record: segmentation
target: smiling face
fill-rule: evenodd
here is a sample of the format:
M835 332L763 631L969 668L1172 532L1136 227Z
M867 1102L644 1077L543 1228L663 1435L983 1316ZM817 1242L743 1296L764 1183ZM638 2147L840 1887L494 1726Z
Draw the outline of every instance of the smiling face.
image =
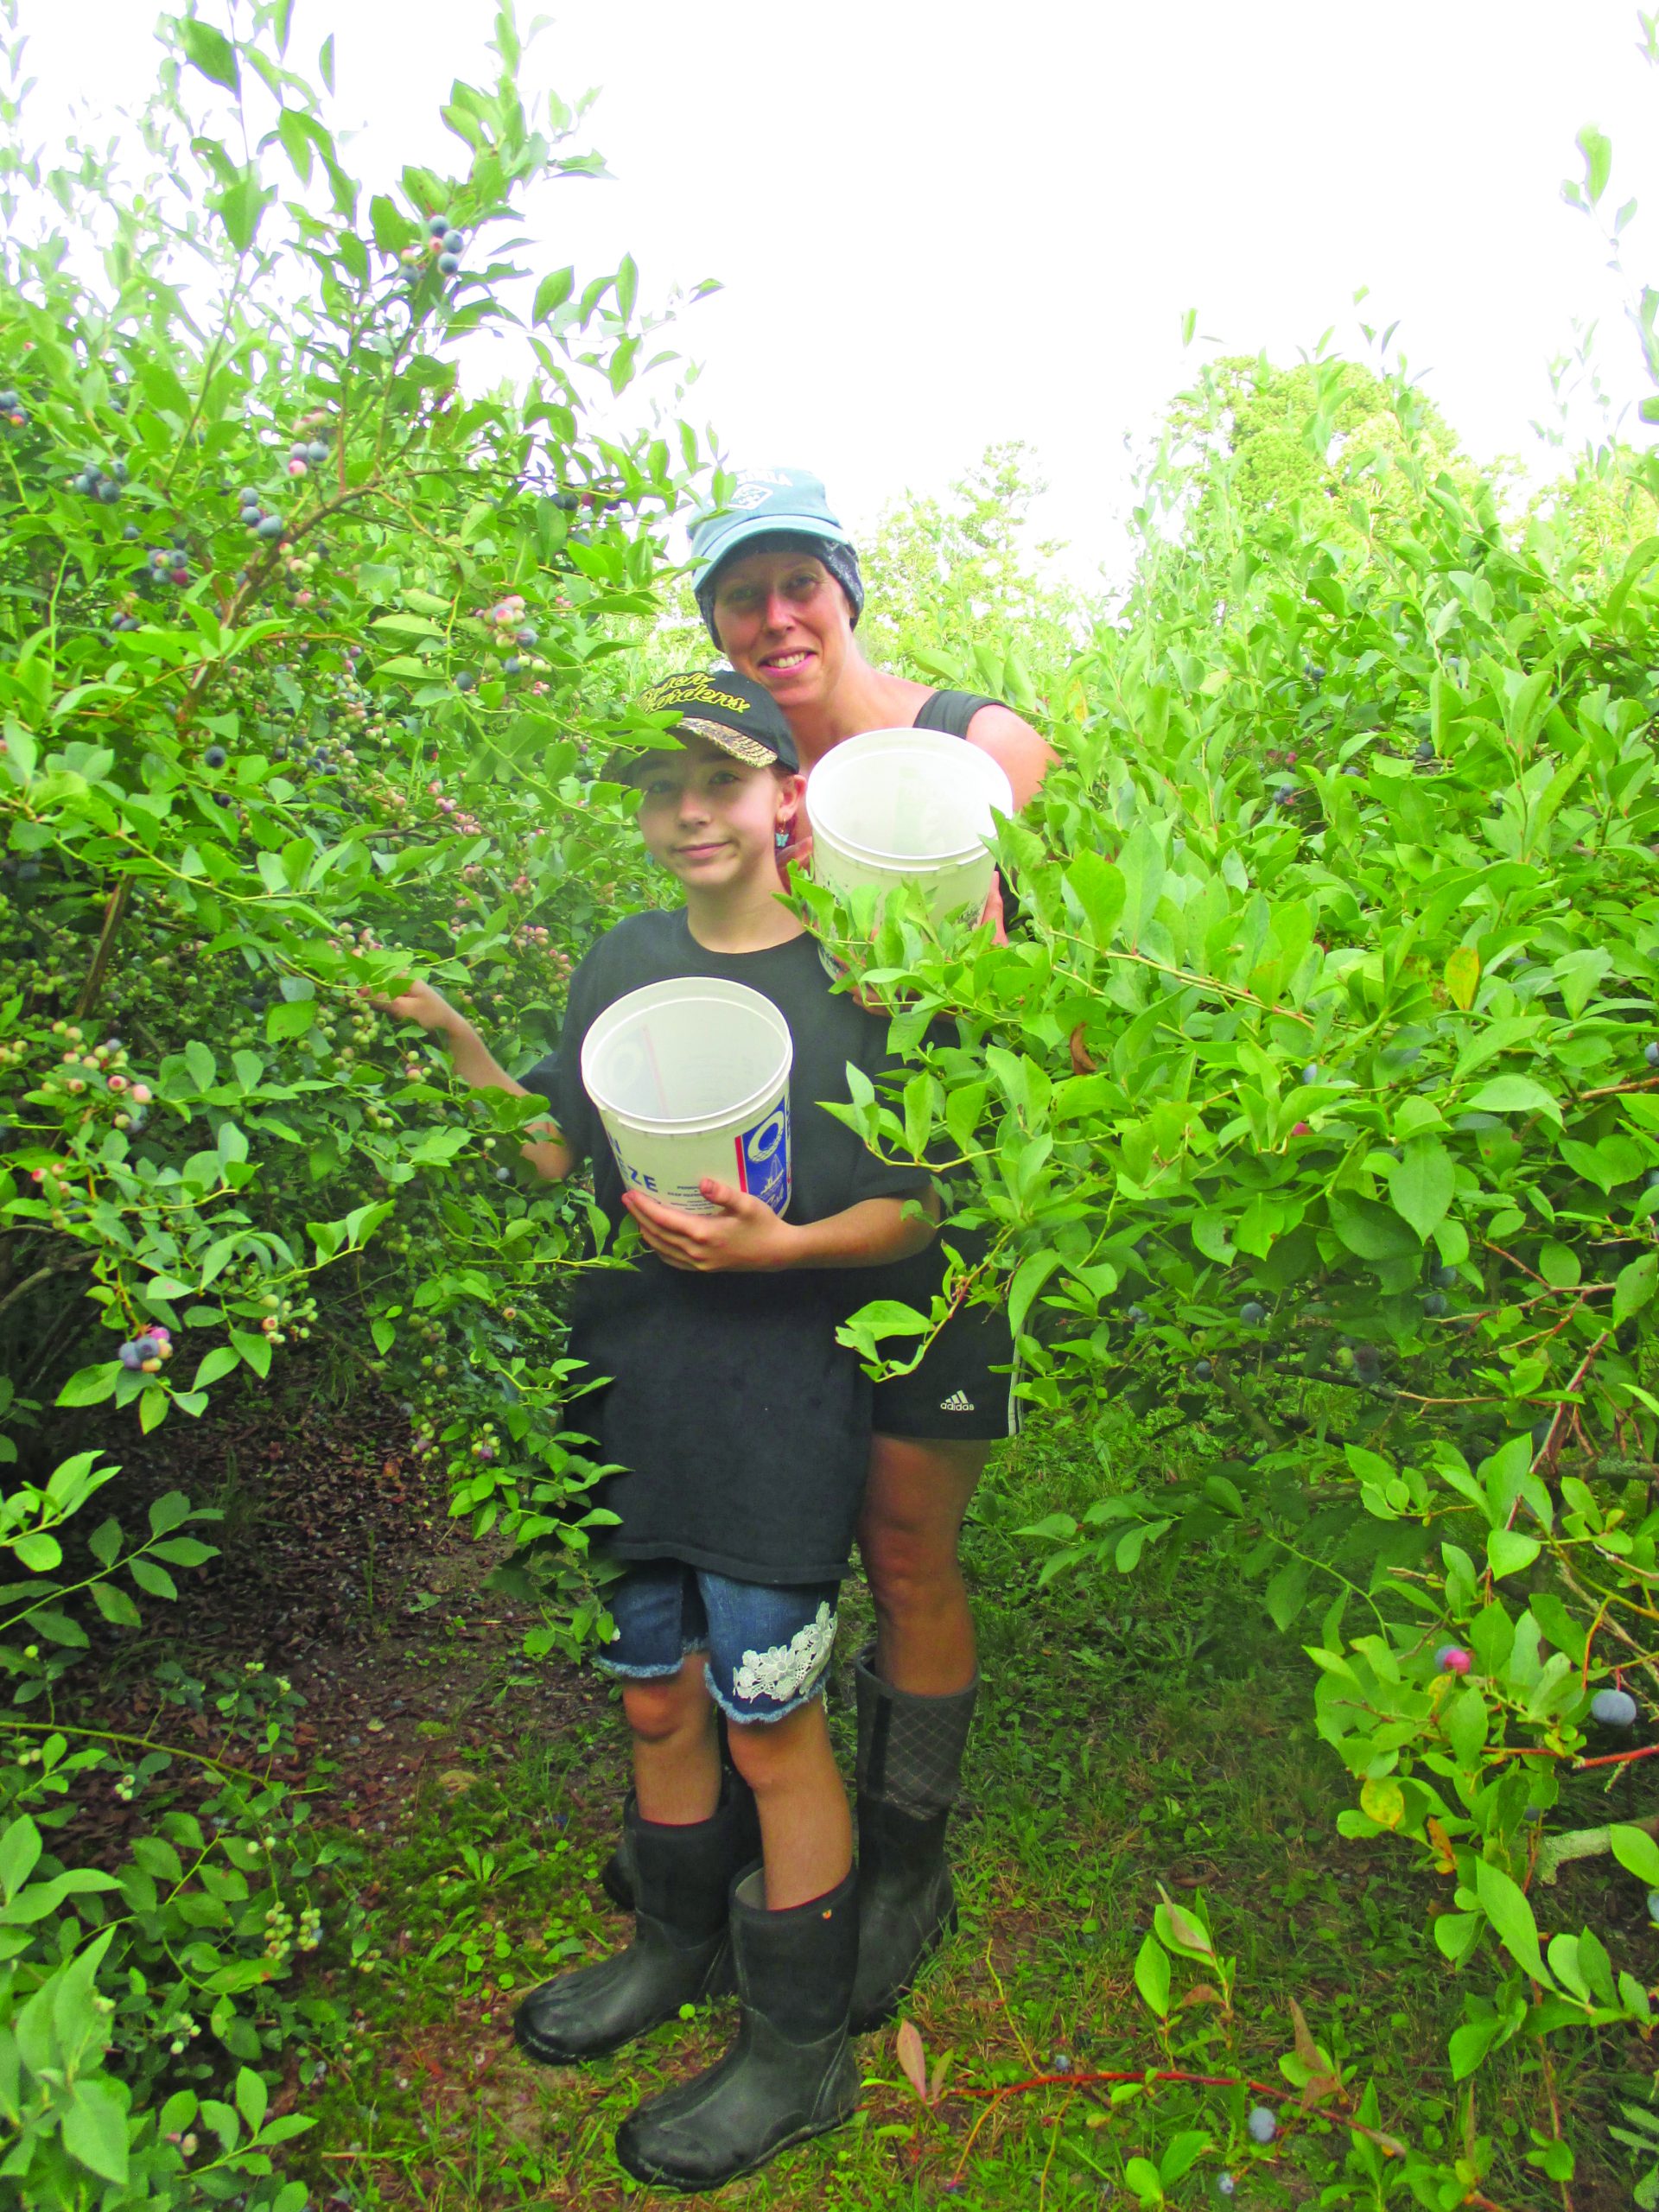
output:
M734 556L719 572L712 606L722 649L739 672L762 684L784 711L823 702L833 693L848 658L852 641L851 612L844 593L821 561L808 552L785 549Z
M643 792L638 823L649 854L683 883L690 895L757 888L777 891L776 835L793 823L804 787L802 778L775 768L750 766L735 760L704 739L691 734L683 746L648 755L634 766L629 779Z

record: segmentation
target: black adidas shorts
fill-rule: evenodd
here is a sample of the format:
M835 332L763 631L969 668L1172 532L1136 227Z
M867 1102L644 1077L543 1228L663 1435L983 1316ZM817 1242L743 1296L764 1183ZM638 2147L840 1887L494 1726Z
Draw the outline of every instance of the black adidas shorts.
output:
M969 1302L951 1316L913 1371L876 1384L873 1400L873 1428L875 1434L917 1440L1000 1440L1018 1433L1020 1402L1014 1397L1014 1344L1005 1306ZM934 1260L931 1284L910 1287L899 1294L925 1313L943 1271L943 1258ZM953 1236L959 1247L967 1240Z

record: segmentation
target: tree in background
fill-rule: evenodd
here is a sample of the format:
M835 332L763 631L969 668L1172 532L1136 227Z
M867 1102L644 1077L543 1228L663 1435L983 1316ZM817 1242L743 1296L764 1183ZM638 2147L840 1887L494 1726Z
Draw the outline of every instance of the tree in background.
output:
M1033 450L1020 441L993 443L944 499L908 493L888 506L860 553L868 597L861 627L866 651L877 665L922 680L970 683L1005 696L1025 711L1058 699L1065 671L1103 613L1103 603L1052 573L1065 546L1033 537L1033 506L1048 487L1035 474Z

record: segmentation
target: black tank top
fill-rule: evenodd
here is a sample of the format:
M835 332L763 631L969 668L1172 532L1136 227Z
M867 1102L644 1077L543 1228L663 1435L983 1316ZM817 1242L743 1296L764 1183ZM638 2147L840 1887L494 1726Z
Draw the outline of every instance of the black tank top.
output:
M914 719L912 728L929 730L965 739L972 716L985 705L1003 703L988 696L956 690L935 690L924 702Z

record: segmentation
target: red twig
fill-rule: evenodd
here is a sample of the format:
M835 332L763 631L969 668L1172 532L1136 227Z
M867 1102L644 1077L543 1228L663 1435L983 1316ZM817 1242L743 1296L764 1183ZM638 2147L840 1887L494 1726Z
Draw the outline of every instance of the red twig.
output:
M1659 1755L1659 1743L1625 1752L1603 1755L1575 1762L1572 1771L1580 1771L1611 1765L1628 1764L1647 1757Z

